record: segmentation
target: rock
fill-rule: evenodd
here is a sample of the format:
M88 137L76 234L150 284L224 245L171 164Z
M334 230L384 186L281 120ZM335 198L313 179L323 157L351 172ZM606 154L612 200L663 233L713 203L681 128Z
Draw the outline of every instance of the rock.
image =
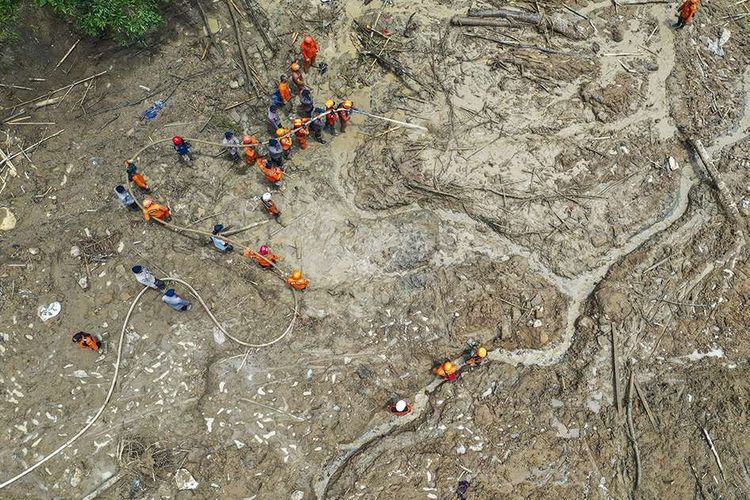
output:
M622 28L618 26L612 29L611 36L612 40L616 42L622 42L624 39L624 33Z
M501 321L501 325L500 340L506 340L510 338L512 333L512 326L510 318L504 316Z
M47 321L57 316L61 311L61 304L58 302L53 302L47 305L39 306L38 311L38 315L42 321Z
M39 254L39 249L37 248L29 248L28 250L31 255L35 255Z
M584 330L593 330L596 325L592 318L584 315L585 316L581 316L577 323L577 328Z
M659 67L656 61L648 59L648 60L644 61L643 65L646 70L650 72L654 72L658 71Z
M240 86L238 81L234 80L233 80L229 82L229 87L232 89L236 89Z
M303 500L304 498L304 492L299 490L297 490L293 492L290 498L292 499L290 500Z
M462 443L458 445L456 449L457 454L458 454L462 455L466 453L466 448Z
M79 247L74 245L74 246L71 247L70 254L72 257L76 258L80 257L81 253L80 249Z
M9 209L5 207L0 207L0 230L7 231L14 229L16 225L17 220L13 212Z
M76 469L72 475L71 474L70 483L71 487L75 488L81 483L82 477L82 472L80 469L76 468Z
M226 340L226 338L223 332L217 328L214 328L213 332L213 336L215 341L218 345L222 345Z
M88 375L86 371L84 370L77 370L73 372L73 376L77 378L88 378Z
M219 32L220 28L219 23L217 19L212 17L208 17L207 20L208 27L211 33L211 34L215 34Z
M539 328L543 326L543 321L539 319L535 319L532 324L532 327L535 328Z
M176 472L174 477L178 490L193 490L197 488L199 484L194 478L190 472L186 469L182 468Z

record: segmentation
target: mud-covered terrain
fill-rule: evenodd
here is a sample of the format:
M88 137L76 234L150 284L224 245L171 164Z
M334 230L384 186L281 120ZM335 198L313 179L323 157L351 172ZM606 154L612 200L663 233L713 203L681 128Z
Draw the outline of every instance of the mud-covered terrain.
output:
M746 498L749 495L747 217L750 214L750 18L733 2L701 4L694 23L679 32L671 28L677 3L275 2L201 2L213 32L209 38L199 8L185 2L170 11L166 28L147 47L124 49L84 38L55 70L79 35L42 10L34 14L20 41L0 48L0 494L9 498L454 498L460 481L469 482L465 498ZM426 132L356 114L347 132L293 152L283 190L271 189L283 213L281 223L268 219L256 199L269 188L257 169L230 162L219 143L225 130L267 139L266 110L278 75L287 72L303 34L319 40L319 60L329 65L323 76L315 69L305 75L317 102L350 98L361 110L427 128ZM300 267L312 284L304 292L292 292L276 273L262 270L239 249L219 254L202 234L170 230L122 207L112 188L126 180L122 161L133 157L153 188L152 197L171 206L175 226L209 232L215 222L236 228L258 224L234 237L252 249L267 243L285 272ZM169 310L155 291L141 289L129 269L143 264L158 276L187 282L204 300L204 308L183 282L170 282L195 308L181 313ZM544 16L541 25L514 22L498 27L456 25L469 9L515 8ZM490 349L489 362L463 370L458 381L440 381L431 373L433 363L458 357L470 341ZM194 140L195 164L180 164L168 140L176 133ZM103 336L101 355L74 346L69 339L80 330ZM54 452L96 416L94 424L82 435L30 473L8 482ZM406 417L390 417L385 405L402 397L415 405ZM234 13L253 82L247 79L228 5ZM38 308L59 300L62 311L53 319L41 321ZM139 117L158 98L166 103L154 120Z

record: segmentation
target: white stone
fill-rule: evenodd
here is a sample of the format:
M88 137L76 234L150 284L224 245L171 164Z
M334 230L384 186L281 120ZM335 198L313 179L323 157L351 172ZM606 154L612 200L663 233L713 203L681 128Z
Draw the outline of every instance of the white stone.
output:
M187 469L183 468L178 470L175 474L175 482L179 490L193 490L197 488L199 484L192 475Z

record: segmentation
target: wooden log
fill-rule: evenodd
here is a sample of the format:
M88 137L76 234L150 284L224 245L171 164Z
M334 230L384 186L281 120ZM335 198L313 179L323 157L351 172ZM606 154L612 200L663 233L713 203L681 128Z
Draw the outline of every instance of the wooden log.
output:
M509 27L513 26L511 22L505 19L487 19L459 16L454 16L450 21L451 25L458 26L475 26L498 27Z
M583 25L571 21L558 13L554 13L549 16L542 16L536 13L507 9L483 10L473 9L469 9L468 13L468 17L481 18L499 18L517 22L539 26L545 26L553 31L566 37L577 40L585 39L592 35L594 30L588 25Z
M257 79L256 73L251 69L246 56L242 42L241 33L237 17L229 0L226 0L225 2L232 19L237 41L237 45L239 52L245 75L245 86L249 95L252 88L257 98L261 96L258 87L253 79Z

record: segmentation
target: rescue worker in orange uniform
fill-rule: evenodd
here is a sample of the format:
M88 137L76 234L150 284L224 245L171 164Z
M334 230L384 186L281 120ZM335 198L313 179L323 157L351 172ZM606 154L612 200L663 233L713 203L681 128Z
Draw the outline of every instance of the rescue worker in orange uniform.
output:
M471 350L467 363L469 365L481 365L486 359L488 353L485 347L480 346Z
M141 173L137 172L137 167L134 162L127 160L125 162L126 169L128 176L129 181L133 182L136 186L144 192L149 192L150 189L144 177Z
M332 135L336 135L335 124L337 118L337 114L334 108L335 104L334 101L329 99L325 103L325 113L326 111L325 120L326 120L325 127Z
M291 149L293 145L293 140L290 134L290 130L285 128L280 128L276 130L276 135L282 147L284 155L287 160L291 155Z
M394 404L388 405L388 410L392 415L397 416L404 416L411 412L413 408L412 404L408 403L404 400L399 400Z
M244 151L246 158L246 162L248 166L252 166L256 160L259 156L256 147L244 147ZM245 135L242 140L242 144L247 145L257 145L258 141L254 137L249 135Z
M279 80L278 87L279 93L282 99L285 104L292 100L292 93L290 89L286 75L281 75Z
M302 118L298 118L293 121L293 125L295 130L294 133L299 143L300 148L304 150L308 148L307 139L310 133L306 126L305 126Z
M345 133L347 124L351 118L352 113L353 103L349 100L344 100L337 108L337 112L338 118L340 122L340 129L341 133Z
M309 36L305 36L300 46L301 53L303 58L303 62L304 70L308 71L311 66L315 63L316 55L317 57L318 48L317 44L313 37L308 35Z
M678 8L678 19L677 23L672 26L680 30L688 24L691 23L697 11L698 5L698 0L687 0Z
M262 195L261 200L267 212L278 221L281 215L281 211L272 199L271 193L267 192Z
M303 276L300 270L296 269L287 277L286 281L288 285L297 290L303 290L309 285L310 281Z
M305 84L304 76L302 74L300 65L296 61L290 65L292 82L295 84L298 93L304 88Z
M280 259L280 257L272 253L267 245L262 245L257 253L249 248L245 249L244 254L245 256L253 259L262 267L268 269L272 268L275 263Z
M153 201L153 199L149 197L145 197L143 204L143 212L145 220L150 220L151 218L155 218L164 221L171 216L171 212L168 206L159 204Z
M448 360L432 370L438 376L446 380L453 380L457 378L458 374L458 366L450 361Z
M263 174L267 181L273 184L277 184L281 182L284 176L284 171L280 168L276 166L268 166L266 160L262 158L258 158L256 161L256 164Z
M95 337L88 333L84 332L78 332L72 337L72 341L77 344L81 347L90 349L94 351L99 352L100 348L100 343Z

